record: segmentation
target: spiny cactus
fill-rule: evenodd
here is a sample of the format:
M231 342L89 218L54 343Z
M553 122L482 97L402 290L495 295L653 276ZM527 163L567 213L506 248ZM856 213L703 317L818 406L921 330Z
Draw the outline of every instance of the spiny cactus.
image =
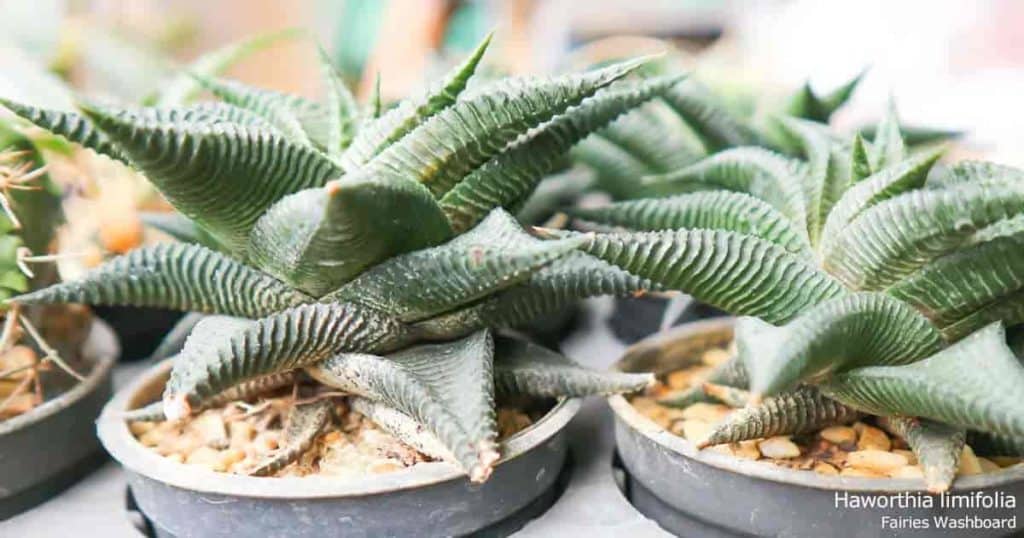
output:
M1002 327L1024 322L1024 171L988 163L963 162L937 171L933 166L942 152L930 148L909 154L892 108L869 143L858 135L849 141L819 123L783 116L772 121L793 147L792 157L763 148L727 148L697 163L647 179L647 185L664 185L681 194L569 211L589 229L602 229L582 250L649 281L657 288L681 289L704 302L742 316L736 324L737 357L721 366L723 371L742 366L748 378L735 383L715 376L708 381L750 390L753 405L720 429L719 438L734 441L761 435L764 423L779 424L771 434L797 433L808 416L829 416L825 407L838 405L884 417L918 417L936 424L929 437L973 430L1005 440L999 446L1014 446L1024 437L1024 366L1008 348ZM778 411L776 398L793 398L812 387L823 396L816 410ZM661 398L664 404L684 406L707 397L696 388ZM953 476L947 471L928 473L930 489L947 488ZM551 232L561 240L574 237L572 232Z
M520 206L577 142L630 110L678 86L681 76L622 81L644 60L628 61L583 74L500 80L466 89L487 45L487 40L440 84L382 113L364 114L321 53L328 96L325 104L197 74L194 79L223 101L170 108L117 109L84 103L77 112L43 110L6 102L14 112L53 132L138 168L181 214L154 221L183 242L141 248L100 266L80 279L16 297L16 304L80 302L163 307L195 312L180 332L188 331L159 404L129 413L128 418L179 418L266 387L301 369L323 384L354 394L356 406L408 443L462 467L474 481L486 480L499 456L494 415L494 396L569 397L639 390L652 382L651 375L589 372L550 350L494 334L497 329L524 324L590 295L631 293L654 284L580 251L594 239L588 235L547 241L528 232L504 209ZM323 425L322 408L296 408L284 449L255 470L267 474L296 457Z

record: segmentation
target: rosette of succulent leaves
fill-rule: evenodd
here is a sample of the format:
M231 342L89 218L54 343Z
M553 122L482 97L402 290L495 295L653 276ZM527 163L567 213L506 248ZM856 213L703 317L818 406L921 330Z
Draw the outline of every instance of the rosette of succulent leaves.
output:
M656 285L582 251L595 240L590 234L549 241L528 232L510 215L581 138L680 82L678 76L622 80L644 60L633 60L590 72L545 78L512 78L466 87L487 45L487 40L436 87L385 111L376 99L369 107L359 107L323 54L327 96L322 103L209 77L197 77L221 101L174 108L122 108L84 104L78 112L44 110L8 101L3 104L36 125L140 170L182 215L173 225L182 241L140 248L94 269L82 278L13 298L20 305L71 302L162 307L206 314L192 329L176 359L161 402L132 414L131 418L180 418L229 399L243 398L302 370L325 386L358 396L359 408L384 428L428 454L457 464L475 481L485 480L500 455L496 437L494 397L516 396L552 398L635 391L654 381L651 375L588 371L555 352L495 331L515 327L592 295L633 293ZM317 424L297 414L319 412L319 406L296 406L290 423ZM317 432L303 427L305 440Z
M58 225L63 221L59 190L49 177L41 155L35 144L6 119L0 118L0 232L0 298L4 299L52 284L56 279L55 271L49 266L33 267L36 263L51 261L47 252ZM65 362L61 355L76 355L65 351L74 350L80 342L78 331L65 331L55 348L43 337L48 331L40 323L45 315L52 319L60 316L56 311L44 312L37 308L24 310L17 305L4 305L2 312L3 322L0 331L0 354L8 354L16 344L24 344L35 349L32 354L15 354L0 370L0 417L15 416L45 401L46 387L57 388L62 384L45 382L42 373L53 364L73 378L81 380L81 376Z
M695 298L740 316L735 326L736 356L713 371L706 386L666 396L663 403L682 407L716 394L745 408L717 426L701 446L779 435L806 433L869 414L906 439L923 464L928 488L937 492L951 486L966 434L979 452L988 455L1024 456L1024 365L1007 344L1003 329L1024 322L1024 171L996 164L969 161L936 168L942 149L908 152L891 108L871 144L858 135L851 140L834 135L824 124L779 114L774 125L795 151L791 156L759 147L728 148L694 164L643 180L664 196L570 211L582 227L601 230L581 250L666 289L683 290ZM580 233L551 231L549 235L563 240L586 237Z

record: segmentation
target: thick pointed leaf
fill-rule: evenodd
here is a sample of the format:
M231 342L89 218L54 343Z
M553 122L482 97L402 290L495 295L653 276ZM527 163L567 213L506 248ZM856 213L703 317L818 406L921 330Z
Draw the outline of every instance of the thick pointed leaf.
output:
M495 388L498 395L514 396L519 395L543 398L578 397L638 392L654 384L654 374L629 373L609 371L604 372L587 369L560 354L541 346L519 339L498 336L496 340L494 370Z
M335 68L326 52L322 48L318 48L322 77L326 83L326 90L327 96L325 109L327 129L326 149L330 157L340 160L344 148L348 146L355 134L359 116L358 106L353 95Z
M784 132L794 139L802 155L808 162L807 172L802 176L808 233L813 244L817 244L823 226L830 211L850 184L851 168L848 152L833 140L825 125L794 118L780 117L778 121Z
M157 346L149 356L148 359L153 362L164 360L180 353L186 340L196 325L209 315L196 312L189 312L180 318L163 337Z
M414 327L423 339L448 339L455 338L482 327L500 328L517 327L559 312L584 298L604 295L623 296L656 287L649 281L630 274L606 262L579 252L574 252L533 274L528 281L500 292L493 297L476 304L429 319L418 322Z
M248 474L255 476L270 476L299 458L313 443L316 437L329 422L332 412L332 402L328 399L324 399L305 404L293 405L288 417L282 440L283 445L276 452L257 464Z
M319 188L308 189L285 197L269 209L257 222L252 231L248 251L254 265L317 298L336 289L372 265L395 255L438 244L452 235L445 216L429 192L421 185L386 172L375 174L356 172Z
M604 138L598 133L594 133L570 151L573 159L584 164L592 170L599 190L608 193L614 199L642 198L657 191L641 181L653 172L642 161L625 150Z
M292 370L343 352L386 352L408 344L408 332L403 325L374 311L353 304L308 304L282 311L256 321L242 320L216 331L198 331L206 321L199 324L175 362L163 399L166 416L171 419L180 418L203 406L205 401L221 392L246 381L265 375Z
M233 252L244 253L248 243L249 230L268 208L287 194L322 185L340 172L331 162L314 149L296 145L281 137L262 129L225 123L162 122L128 118L90 108L85 112L118 146L179 211L194 220Z
M807 172L805 164L761 148L745 147L722 151L684 169L661 176L653 177L646 181L650 185L664 185L676 188L681 192L722 189L746 193L767 202L792 220L800 230L806 227L806 208L800 180Z
M807 310L786 325L775 327L754 318L741 318L736 325L736 340L740 357L750 375L750 390L757 395L772 395L792 389L800 382L814 380L859 366L905 364L937 352L943 345L941 334L927 319L907 304L883 294L873 293L855 293L823 302Z
M950 347L924 360L902 366L879 366L856 369L835 376L821 386L828 395L846 404L873 414L918 416L957 426L1010 436L1024 436L1024 367L1007 346L1002 324L994 323L976 332Z
M677 82L677 78L664 78L610 88L590 98L544 125L529 137L496 156L468 175L441 198L441 205L456 232L468 229L495 207L508 207L528 197L542 179L561 165L571 147L580 140L638 104L647 101Z
M98 305L117 305L140 306L232 315L253 318L265 316L313 299L274 279L228 257L198 245L174 243L165 243L137 249L114 259L87 273L79 280L64 282L14 298L16 302L24 304L83 303Z
M631 61L593 72L542 79L505 79L492 84L470 98L463 99L432 116L407 135L380 153L368 166L378 169L390 169L403 176L423 183L439 199L471 172L504 150L509 143L593 95L602 88L621 78L640 65L643 61Z
M657 198L622 202L603 207L589 208L575 208L568 211L570 215L585 221L621 227L636 231L656 231L682 229L710 229L727 230L758 237L779 245L792 253L809 253L809 245L803 232L795 229L787 218L767 203L746 194L728 191L708 191L663 198Z
M889 199L899 194L921 187L924 183L931 168L942 154L938 151L916 156L889 167L858 181L845 191L828 213L824 222L819 249L823 257L831 255L835 239L854 219L867 209L884 200ZM858 157L854 155L855 162Z
M458 463L456 457L434 433L424 428L422 424L407 414L385 404L381 401L359 396L349 396L348 401L352 409L369 419L376 425L419 452L434 459Z
M867 149L866 142L859 133L854 136L851 148L851 184L857 183L866 178L872 175L872 171Z
M1024 170L1017 168L989 162L968 160L958 162L949 167L944 174L938 174L928 180L927 186L931 188L942 188L967 183L991 183L1004 182L1009 183L1024 182Z
M932 493L940 493L948 490L955 479L965 442L965 430L936 422L909 417L885 417L880 420L880 424L891 432L905 439L917 458L922 468L927 489Z
M1016 234L1001 237L942 256L889 288L887 292L895 297L912 305L942 327L949 325L990 304L1024 289L1024 230Z
M325 299L329 301L350 301L367 305L405 322L413 322L444 313L526 280L537 271L576 249L589 239L583 236L557 241L541 241L526 235L511 215L498 209L472 230L441 246L420 250L392 258L368 270Z
M708 152L714 152L729 147L757 144L757 137L751 129L733 116L722 104L717 102L708 90L695 80L690 79L675 87L663 96L664 101L676 111L698 135Z
M403 101L397 106L380 116L379 74L376 86L377 91L373 100L376 120L363 127L343 154L341 160L345 169L351 171L360 167L392 144L408 134L427 119L454 104L469 82L491 41L489 34L477 47L464 62L452 70L439 85L430 89L423 95L415 99Z
M1001 297L943 328L943 333L948 341L955 341L993 322L1000 321L1009 326L1024 323L1024 289Z
M264 395L273 390L291 386L299 381L297 371L288 371L257 377L241 383L223 391L202 402L200 407L191 411L196 412L217 408L232 402L251 400ZM123 417L127 421L162 421L167 420L164 410L164 405L162 401L158 401L146 406L126 412ZM230 331L233 327L232 323L212 322L207 322L199 331L210 330L214 336L221 331Z
M310 145L310 138L300 119L300 111L307 109L316 109L318 114L324 114L319 105L300 97L249 86L235 81L214 79L195 75L196 79L208 90L223 101L257 115L270 124L290 141L298 145Z
M714 428L707 438L698 443L699 448L726 443L730 443L782 435L793 435L811 432L830 426L854 422L862 416L858 411L826 397L815 388L810 386L803 386L793 391L780 394L766 399L759 404L748 406L733 413Z
M692 132L683 120L663 100L655 100L618 119L600 132L602 137L625 150L636 157L648 167L652 174L670 172L695 162L704 154L699 140L694 140Z
M786 113L793 116L827 124L831 115L848 101L866 73L862 72L852 79L825 95L820 95L813 91L809 83L805 83L798 92L791 97L786 107Z
M705 395L721 403L733 408L742 408L747 406L752 398L750 391L730 386L705 382L700 387Z
M189 64L186 71L177 75L163 85L151 100L159 107L179 106L192 100L201 92L202 86L188 73L194 73L208 77L218 76L231 67L251 55L279 42L301 36L302 32L295 29L264 33L235 42L202 55Z
M1019 186L989 185L964 185L956 188L933 190L917 190L880 202L864 211L837 234L831 248L824 256L825 269L854 289L884 289L911 274L936 258L971 243L985 228L1019 215L1024 209L1024 184Z
M898 163L907 158L907 152L899 125L899 121L894 102L890 101L887 111L876 131L869 155L869 160L873 170L880 170Z
M408 415L428 429L443 443L475 483L486 480L499 456L496 443L497 431L494 405L493 342L488 331L479 331L459 341L418 346L384 357L356 353L340 354L308 368L307 372L320 382L382 403Z
M0 98L0 104L15 114L37 126L44 129L69 141L126 164L130 164L127 158L120 149L115 146L106 135L102 132L87 118L75 112L40 108Z
M677 231L599 234L586 251L637 276L649 279L664 289L683 291L701 301L736 314L757 316L773 323L785 322L815 304L845 293L843 287L835 280L812 265L807 259L790 253L779 246L761 239L726 231L708 230L681 230Z
M709 374L704 378L704 382L721 386L726 386L744 390L749 384L749 376L745 366L736 354L727 360L715 366ZM684 408L697 402L709 400L708 394L701 385L665 394L657 400L659 404L667 407Z

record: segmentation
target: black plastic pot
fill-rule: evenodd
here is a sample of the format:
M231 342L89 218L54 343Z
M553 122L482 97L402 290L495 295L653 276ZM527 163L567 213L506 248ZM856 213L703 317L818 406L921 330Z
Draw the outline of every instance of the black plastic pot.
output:
M655 293L651 293L638 296L615 298L612 312L608 319L609 328L619 341L630 344L663 330L686 323L709 318L728 316L726 312L684 296Z
M95 320L82 350L83 356L94 365L86 379L63 393L25 414L0 422L0 519L6 519L52 497L85 475L105 459L99 445L93 424L112 392L111 373L118 354L118 344L113 332L105 323Z
M124 466L136 507L150 523L155 536L317 536L457 536L478 533L493 536L506 536L548 507L557 497L568 453L564 427L579 409L579 400L562 400L538 422L503 443L503 458L486 484L474 485L454 465L438 462L420 464L400 471L356 479L322 477L284 478L249 477L215 472L166 460L138 443L121 417L123 412L158 398L172 365L166 360L118 393L105 408L98 424L100 438L107 451Z
M1019 536L1024 521L1017 521L1017 529L993 529L975 528L945 531L935 528L937 517L973 517L982 522L1016 517L1019 509L1005 506L1007 497L1024 500L1024 466L1019 465L997 472L958 478L946 499L954 498L961 502L976 494L997 502L998 506L964 509L942 504L944 498L923 493L924 485L920 480L857 478L819 475L811 471L790 470L770 463L743 460L714 451L698 451L692 443L665 430L635 409L624 397L614 396L608 398L616 419L615 434L618 452L627 475L625 490L635 507L669 531L682 536L770 536L815 537L835 536L864 537L890 536L908 532L908 528L896 529L892 525L910 525L915 521L924 521L933 526L920 536ZM671 342L671 353L652 354L646 341L641 354L628 351L616 367L624 371L652 371L660 374L676 369L689 357L711 346L723 345L732 339L732 320L726 319L690 323L658 336L659 342ZM850 506L862 502L889 503L869 508ZM931 498L931 507L924 506L926 497Z
M115 306L92 307L95 313L112 327L122 345L121 361L134 361L148 358L160 343L164 337L184 314L178 311L162 309Z

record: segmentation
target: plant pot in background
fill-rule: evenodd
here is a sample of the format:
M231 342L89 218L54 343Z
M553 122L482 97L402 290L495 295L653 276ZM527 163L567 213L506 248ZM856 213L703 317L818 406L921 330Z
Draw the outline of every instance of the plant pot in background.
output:
M675 294L649 293L640 296L615 298L612 312L608 319L609 327L617 339L624 343L631 344L658 332L681 324L708 318L727 316L727 313L709 305L695 301L691 297Z
M52 497L82 477L104 460L95 432L94 422L112 392L111 373L118 354L118 344L113 331L102 321L94 320L82 350L83 357L93 366L84 380L28 412L0 423L0 519L6 519Z
M664 429L638 411L622 395L608 398L614 414L617 450L626 474L625 493L639 510L671 532L685 536L878 536L894 534L893 527L883 527L884 522L909 518L924 519L934 525L933 516L975 516L982 519L1014 517L1018 510L1006 507L957 509L943 507L939 496L931 496L933 507L923 507L923 485L920 480L823 476L810 471L792 470L768 463L740 459L710 450L698 451L692 443ZM732 319L692 322L642 342L647 352L627 354L616 366L622 371L651 371L659 375L680 368L688 358L710 347L723 346L732 340ZM1000 494L1024 499L1024 466L1017 466L996 472L957 478L949 495L970 495L978 492L991 498ZM845 494L859 498L886 498L890 500L902 494L918 500L917 506L853 507L838 500ZM933 536L1014 536L1014 529L971 529L943 532L932 527ZM671 353L650 353L650 345L672 345Z
M184 314L178 311L153 308L144 308L113 306L92 307L97 316L104 319L113 329L122 345L121 361L134 361L148 358L158 346L164 337L174 326Z
M151 522L155 536L427 536L455 536L479 533L496 537L510 534L551 506L564 486L567 449L564 427L581 406L579 400L562 400L539 421L503 442L503 458L487 482L473 485L463 473L448 463L430 462L390 473L355 479L331 477L253 477L221 473L169 461L141 445L131 433L121 414L158 398L169 374L171 361L164 361L118 393L104 409L98 425L100 439L109 453L123 465L138 510Z

